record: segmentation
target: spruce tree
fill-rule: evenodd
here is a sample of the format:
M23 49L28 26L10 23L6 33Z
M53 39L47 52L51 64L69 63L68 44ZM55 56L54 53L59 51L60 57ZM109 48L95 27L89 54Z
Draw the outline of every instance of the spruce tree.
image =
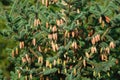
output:
M23 80L96 80L111 79L114 75L114 66L119 64L118 61L118 57L113 55L119 52L118 51L117 48L120 43L120 39L118 35L120 34L119 30L120 22L120 9L119 11L120 1L118 0L104 0L106 1L98 0L43 0L15 0L10 12L8 14L6 11L6 18L8 22L8 29L0 33L9 39L13 39L19 44L13 49L9 49L9 53L10 55L9 59L12 63L14 68L11 72L11 80L18 80L16 79ZM118 80L119 78L114 79Z

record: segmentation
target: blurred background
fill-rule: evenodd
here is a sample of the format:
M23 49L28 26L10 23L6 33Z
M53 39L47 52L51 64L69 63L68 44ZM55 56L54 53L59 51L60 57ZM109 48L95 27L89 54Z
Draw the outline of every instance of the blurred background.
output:
M4 76L9 77L9 72L11 68L12 70L11 65L13 65L9 63L8 57L8 53L6 49L9 48L13 48L15 45L16 44L14 40L13 42L13 40L4 38L0 35L0 77ZM0 31L7 28L6 26L5 15L4 17L5 11L10 11L11 6L13 2L10 0L0 0Z

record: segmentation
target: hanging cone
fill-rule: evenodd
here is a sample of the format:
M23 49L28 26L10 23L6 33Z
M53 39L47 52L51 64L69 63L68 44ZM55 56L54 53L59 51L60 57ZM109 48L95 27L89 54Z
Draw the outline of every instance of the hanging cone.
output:
M64 54L64 58L66 58L66 54Z
M57 28L55 24L52 29L52 32L56 32L57 30Z
M19 80L21 77L21 73L18 69L17 71Z
M41 46L38 46L38 51L41 52L42 52Z
M104 58L103 54L101 54L101 55L101 59L103 62Z
M63 19L60 19L60 23L62 26L63 22Z
M100 53L104 52L103 51L103 48L100 48Z
M99 22L100 23L102 23L102 17L100 15Z
M105 19L107 23L110 23L110 18L107 16L105 16Z
M25 80L29 80L27 78L29 77L25 76Z
M110 48L115 48L115 44L112 40L109 45Z
M22 63L25 63L26 62L26 58L22 57Z
M74 47L76 49L78 49L78 46L76 41L75 40Z
M53 40L55 40L56 42L57 38L57 33L53 33L52 36Z
M44 0L42 0L42 4L44 5L45 4Z
M95 68L94 64L93 66L92 64L92 68Z
M35 47L36 43L36 41L35 37L32 41L32 43Z
M24 41L21 41L19 45L21 50L23 47L24 49Z
M46 60L46 67L49 67L50 64L48 60Z
M67 29L64 34L65 39L66 38L68 34L68 33Z
M16 48L16 55L18 55L18 48Z
M44 79L43 75L40 75L40 80L44 80Z
M15 57L15 53L13 49L12 51L12 57L14 58Z
M77 9L77 13L80 13L80 11L81 10Z
M58 0L53 0L55 4Z
M81 60L82 60L82 56L78 59Z
M37 26L40 24L40 20L38 18L37 21Z
M90 56L88 52L85 52L86 57L89 58L90 58Z
M76 41L73 41L72 46L73 49L78 49L78 46Z
M34 22L34 27L37 26L37 19L35 19Z
M60 26L60 20L56 20L57 27L58 26Z
M96 47L92 46L94 47L91 47L91 53L96 53L97 51Z
M101 41L100 40L100 35L98 33L95 37L95 42Z
M70 32L68 32L67 36L69 39L70 35Z
M110 48L108 47L106 47L105 50L109 55L110 52Z
M38 58L38 63L43 63L43 57L42 56Z
M74 39L75 36L75 32L73 30L72 32L72 36Z
M58 74L62 73L61 72L59 68L58 70Z
M25 54L26 60L29 61L29 55L27 54Z
M50 70L52 68L52 64L50 62L49 66Z
M55 33L52 34L53 40L55 40Z
M32 80L32 74L30 74L30 79Z
M74 67L71 65L70 64L69 69L72 69Z
M105 54L101 54L101 59L102 61L106 61L107 60L107 56Z
M49 5L49 0L46 0L45 4L47 8Z
M49 80L49 77L46 77L46 80Z
M83 66L86 67L86 62L87 61L83 60Z
M74 68L73 74L76 75L77 71L76 72L76 68Z
M49 26L48 22L46 22L46 28L50 27Z
M94 36L91 40L92 45L95 45L95 38Z
M34 19L34 27L38 26L40 24L40 20L38 19Z
M115 62L117 64L119 64L119 60L117 58Z
M64 71L65 75L67 73L67 69L65 67Z
M108 57L107 59L107 55L104 55L104 60L107 61Z
M59 49L57 44L55 44L55 50L57 51Z
M19 45L20 49L22 49L22 42L20 42Z
M58 57L57 62L57 64L60 64L60 59Z
M52 34L48 34L48 39L52 40L53 37Z
M57 62L58 61L54 60L53 65L55 66Z
M22 41L22 46L24 49L24 41Z
M104 29L105 24L103 20L102 22L102 26Z
M101 74L100 76L100 72L98 72L98 76L100 79Z
M53 51L56 51L56 48L54 43L53 42L52 40L51 44Z
M29 56L28 63L31 63L32 61L32 60Z
M66 66L66 61L64 59L63 66Z
M93 72L93 76L96 76L96 72L94 70Z
M79 20L77 20L76 22L77 26L79 24Z

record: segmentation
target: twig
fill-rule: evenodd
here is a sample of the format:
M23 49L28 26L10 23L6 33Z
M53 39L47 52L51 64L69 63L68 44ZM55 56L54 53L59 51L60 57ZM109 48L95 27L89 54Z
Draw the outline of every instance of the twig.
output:
M37 58L38 58L38 55L30 48L29 47L30 52Z
M108 27L101 37L101 39L102 41L104 37L111 28L114 28L112 27Z

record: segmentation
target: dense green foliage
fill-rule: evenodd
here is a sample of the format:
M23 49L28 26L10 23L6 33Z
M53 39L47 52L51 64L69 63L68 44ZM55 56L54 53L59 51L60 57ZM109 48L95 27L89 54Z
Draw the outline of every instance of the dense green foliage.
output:
M120 56L119 54L120 50L120 36L119 38L120 32L120 0L104 0L106 1L100 0L37 0L33 1L23 0L15 0L10 12L6 12L5 15L7 22L7 29L2 30L0 33L4 38L11 39L18 43L16 47L8 49L9 59L11 64L12 63L15 68L11 70L10 75L10 80L18 80L16 79L25 80L44 80L42 79L49 80L87 80L111 80L109 79L115 80L119 80L120 72L120 62L119 64Z

